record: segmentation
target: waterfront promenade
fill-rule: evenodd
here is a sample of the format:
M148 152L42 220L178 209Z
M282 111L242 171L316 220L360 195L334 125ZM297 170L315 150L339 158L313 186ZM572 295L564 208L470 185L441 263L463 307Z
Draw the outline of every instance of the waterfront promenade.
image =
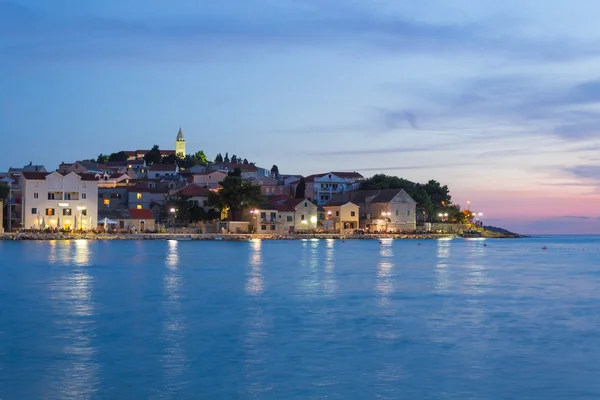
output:
M83 234L79 233L5 233L0 235L0 240L111 240L214 240L245 241L258 239L265 240L291 240L314 239L339 239L346 240L352 239L356 240L360 239L364 240L397 239L413 239L426 240L446 238L455 238L459 235L451 234L431 234L427 233L417 234L375 234L353 235L331 234L322 233L312 234L290 234L286 235L266 234L240 234L236 233L224 234L196 234L148 233L128 234L118 233L114 234L104 233L87 233Z

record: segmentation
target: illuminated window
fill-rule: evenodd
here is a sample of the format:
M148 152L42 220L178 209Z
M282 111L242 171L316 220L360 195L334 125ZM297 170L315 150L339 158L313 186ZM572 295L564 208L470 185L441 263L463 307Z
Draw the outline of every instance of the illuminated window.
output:
M56 215L55 214L55 209L51 208L47 208L46 211L45 215L50 216Z
M135 207L138 209L142 209L142 205L139 205L139 204Z
M136 199L142 199L142 193L137 193L136 197L138 198Z
M103 204L105 205L109 205L110 203L110 199L106 198L103 200Z
M70 208L67 208L63 209L63 214L64 216L68 216L72 215L72 210Z

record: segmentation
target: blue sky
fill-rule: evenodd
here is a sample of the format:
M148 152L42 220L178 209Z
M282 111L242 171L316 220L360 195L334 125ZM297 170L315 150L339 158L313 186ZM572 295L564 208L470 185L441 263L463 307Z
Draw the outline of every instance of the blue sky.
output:
M468 0L376 1L314 0L173 1L155 5L140 1L24 1L0 2L0 136L13 149L5 155L1 169L33 162L55 167L58 163L125 149L148 148L154 144L170 149L180 124L185 131L189 151L202 149L211 157L226 150L268 167L276 163L282 172L306 174L336 170L356 170L368 176L379 171L421 181L434 178L450 186L456 202L465 205L467 200L485 212L488 221L522 231L600 233L600 72L600 26L596 23L600 3L592 1L498 2Z

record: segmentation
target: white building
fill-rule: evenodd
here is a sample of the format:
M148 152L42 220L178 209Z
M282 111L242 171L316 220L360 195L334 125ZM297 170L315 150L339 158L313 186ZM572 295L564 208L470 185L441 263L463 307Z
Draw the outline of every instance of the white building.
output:
M19 185L22 190L23 219L22 224L23 228L28 229L58 228L88 229L97 227L98 203L98 181L92 174L77 174L73 172L64 175L57 172L48 173L42 172L23 172L20 178Z
M363 176L356 172L330 172L326 173L311 175L304 178L306 185L305 196L315 200L320 206L328 203L334 196L354 190L358 189L364 180ZM301 180L297 180L291 183L292 189L292 193L295 193L296 188Z

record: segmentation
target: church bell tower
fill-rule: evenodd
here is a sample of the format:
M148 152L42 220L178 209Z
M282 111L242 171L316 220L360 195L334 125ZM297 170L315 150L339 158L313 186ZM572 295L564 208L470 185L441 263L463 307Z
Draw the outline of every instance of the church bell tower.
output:
M186 144L181 127L180 126L176 139L176 144L175 148L177 157L184 158L186 155Z

